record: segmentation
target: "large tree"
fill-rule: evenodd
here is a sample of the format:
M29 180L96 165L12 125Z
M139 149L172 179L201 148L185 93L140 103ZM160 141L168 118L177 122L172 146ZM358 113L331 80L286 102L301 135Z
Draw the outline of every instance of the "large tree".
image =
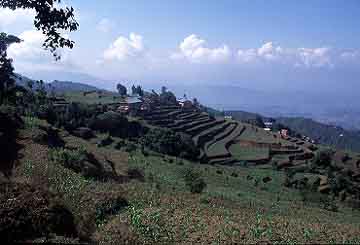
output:
M0 105L4 103L4 99L10 90L14 87L15 81L13 78L13 71L12 60L8 58L7 57L7 49L10 44L20 42L20 39L14 36L5 34L6 33L0 33Z

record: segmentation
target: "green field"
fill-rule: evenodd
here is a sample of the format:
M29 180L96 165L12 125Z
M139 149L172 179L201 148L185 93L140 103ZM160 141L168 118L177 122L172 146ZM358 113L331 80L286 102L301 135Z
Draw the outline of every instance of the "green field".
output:
M269 159L269 155L270 151L269 148L263 147L242 146L238 144L234 144L230 146L229 150L234 157L238 160L243 161L261 160L265 159Z
M88 104L103 104L116 103L120 102L121 97L118 93L112 92L103 92L100 94L96 93L92 93L85 96L84 96L83 92L66 92L65 94L64 92L64 97L67 101L72 102L76 102Z

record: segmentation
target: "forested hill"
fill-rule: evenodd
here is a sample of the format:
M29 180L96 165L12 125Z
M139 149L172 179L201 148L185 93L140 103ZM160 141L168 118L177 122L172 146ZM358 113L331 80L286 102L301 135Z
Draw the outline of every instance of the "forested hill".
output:
M283 117L275 119L277 122L286 126L299 133L310 137L316 140L322 144L333 146L340 149L346 149L354 151L360 151L360 132L352 131L348 131L340 127L323 124L307 118L289 118Z

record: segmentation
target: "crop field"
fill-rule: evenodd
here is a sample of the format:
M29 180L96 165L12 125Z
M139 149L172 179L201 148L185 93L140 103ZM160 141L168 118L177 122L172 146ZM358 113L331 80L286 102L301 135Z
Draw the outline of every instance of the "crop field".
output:
M230 146L229 150L234 157L238 160L243 161L254 161L258 160L269 159L270 155L270 151L269 148L263 147L241 146L243 145L238 144L234 144Z
M84 94L83 92L65 92L64 97L67 101L72 102L76 102L88 104L107 104L120 102L121 97L118 93L112 92L93 93L85 95Z
M271 144L272 143L279 143L288 144L290 143L282 139L277 135L273 133L270 133L262 129L248 124L243 124L246 126L246 130L237 138L240 140L244 140L258 142L267 143Z
M214 157L223 156L227 156L227 155L231 156L231 153L228 151L227 146L230 142L236 138L242 132L243 128L242 126L238 125L237 124L237 128L233 131L232 130L231 134L224 138L218 141L212 145L207 149L206 148L206 153L210 158Z
M182 244L214 242L218 244L226 242L248 243L267 242L292 243L337 242L354 243L360 231L359 227L360 213L346 208L339 214L322 210L316 198L306 204L302 200L302 194L296 190L291 190L283 186L284 173L267 169L219 166L199 165L183 160L153 156L149 158L137 153L129 158L129 166L141 169L145 172L146 182L127 185L131 205L131 209L120 215L127 219L142 242L159 243L174 242ZM190 168L199 172L208 185L201 195L187 195L183 174L185 170ZM272 179L267 183L262 182L266 178ZM113 222L120 220L115 218ZM147 224L146 228L142 227Z

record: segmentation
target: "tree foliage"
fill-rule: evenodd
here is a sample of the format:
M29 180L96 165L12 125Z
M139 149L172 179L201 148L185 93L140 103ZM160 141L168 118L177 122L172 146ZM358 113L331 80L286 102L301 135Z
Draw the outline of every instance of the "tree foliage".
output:
M199 154L199 151L189 136L183 134L175 133L174 131L163 129L151 129L141 140L142 145L149 148L154 151L161 153L184 158L191 159L196 159Z
M7 35L6 33L0 33L0 104L3 104L5 98L15 86L15 81L13 77L14 73L13 74L14 69L12 65L12 60L7 57L7 48L13 43L19 43L21 40L15 36L11 35Z
M144 94L144 92L141 86L139 85L137 86L133 85L132 88L132 94L135 95L143 96Z
M118 92L121 96L125 96L127 93L127 88L121 84L119 84L121 83L117 84L117 88Z

